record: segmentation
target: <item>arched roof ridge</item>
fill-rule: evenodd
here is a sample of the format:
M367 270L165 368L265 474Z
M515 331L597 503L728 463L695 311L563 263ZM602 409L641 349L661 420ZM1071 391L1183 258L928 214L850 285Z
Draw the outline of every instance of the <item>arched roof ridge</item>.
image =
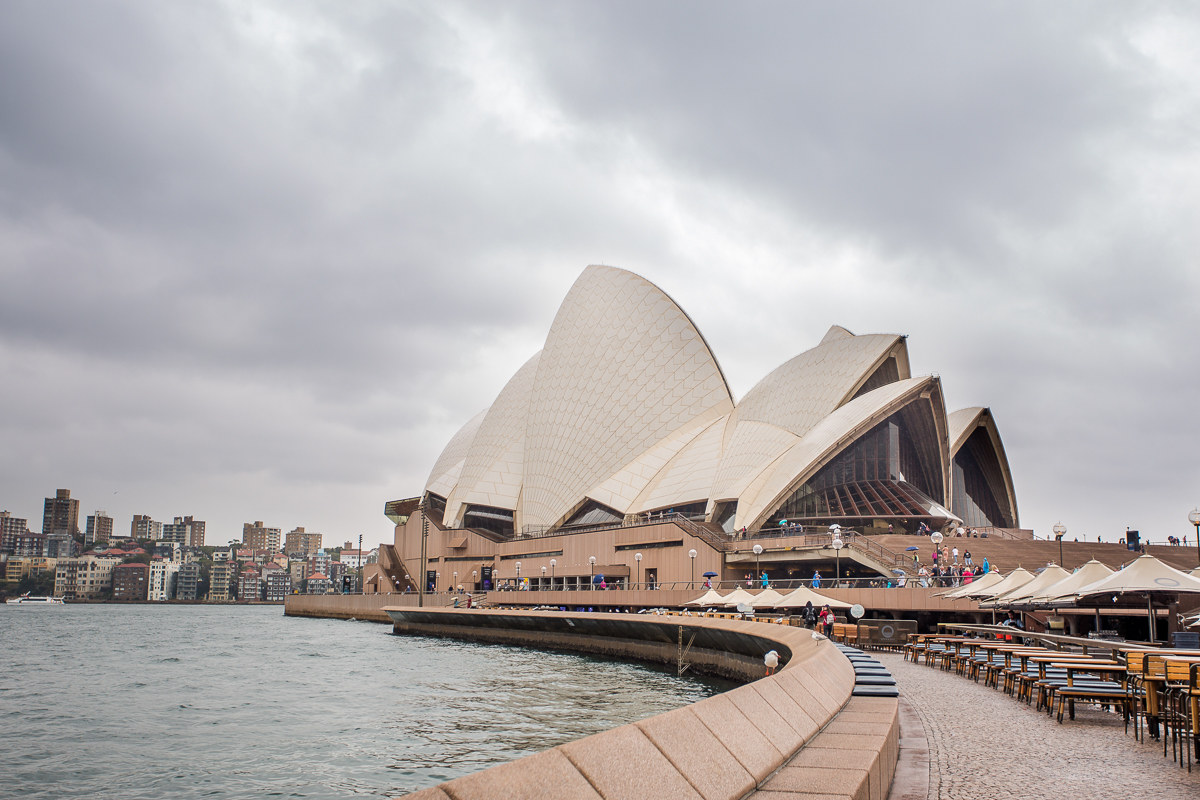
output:
M705 414L721 415L731 411L734 403L722 370L692 319L659 287L630 271L595 265L586 268L570 289L553 322L536 371L526 426L525 469L521 501L522 525L557 525L582 499L586 493L664 439Z
M940 402L940 380L935 376L925 376L894 382L859 397L835 410L771 465L770 473L759 477L757 491L744 493L740 499L735 526L757 527L762 524L767 514L800 484L868 429L932 387L938 390ZM948 465L942 464L943 484ZM940 436L946 436L944 426ZM945 497L937 501L945 504Z
M846 403L882 362L899 346L903 346L903 337L893 334L866 334L828 340L799 354L770 372L753 387L738 404L739 420L766 422L801 436L840 406Z
M447 498L446 521L457 520L462 503L472 503L513 510L517 504L523 470L523 447L530 395L541 353L540 349L519 368L505 385L486 413L465 456L465 461L454 492Z
M1019 527L1019 518L1014 481L1004 445L994 416L989 407L970 407L955 411L947 416L948 423L950 455L953 459L975 431L982 425L986 430L1005 485L1006 498L1014 527Z
M460 469L474 438L489 409L485 408L467 421L456 433L446 445L435 464L427 480L425 489L445 497L453 491Z

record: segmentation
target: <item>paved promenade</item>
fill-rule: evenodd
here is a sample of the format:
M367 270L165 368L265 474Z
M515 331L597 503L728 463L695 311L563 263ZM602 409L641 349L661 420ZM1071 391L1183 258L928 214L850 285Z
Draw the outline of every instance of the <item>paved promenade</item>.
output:
M901 655L882 653L877 657L894 674L901 692L920 717L928 740L930 763L929 798L941 800L990 800L994 798L1035 798L1041 800L1082 797L1099 800L1152 797L1156 800L1195 800L1200 797L1200 765L1194 764L1191 775L1168 757L1163 759L1161 743L1135 741L1131 731L1126 737L1122 717L1080 703L1074 722L1065 719L1063 724L1006 694L952 673L904 661Z

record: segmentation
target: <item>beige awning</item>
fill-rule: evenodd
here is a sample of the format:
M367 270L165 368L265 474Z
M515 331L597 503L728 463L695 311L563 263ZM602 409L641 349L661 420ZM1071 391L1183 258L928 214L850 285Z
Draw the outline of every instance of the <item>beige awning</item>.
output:
M777 607L779 601L782 601L783 595L771 588L767 588L755 596L751 604L755 608L772 608Z
M967 596L978 598L982 601L989 601L1005 593L1020 587L1034 578L1033 574L1022 568L1018 567L1007 575L1003 580L987 588L970 592Z
M683 605L704 607L709 606L724 606L724 597L714 589L710 589L704 594L695 600L686 603Z
M750 604L754 600L754 595L741 588L737 588L723 599L722 606L729 608L733 608L742 603Z
M1139 557L1126 567L1094 583L1082 587L1075 592L1076 599L1097 595L1131 593L1136 594L1151 594L1200 593L1200 579L1170 567L1153 556L1147 554Z
M792 609L805 607L807 603L811 601L814 607L818 609L826 605L836 609L850 609L852 605L820 594L806 586L801 586L784 596L784 598L776 603L775 608L787 608Z
M1112 574L1113 570L1093 559L1086 563L1065 579L1030 596L1029 602L1034 605L1044 605L1053 606L1054 599L1064 597L1071 598L1078 589L1089 584L1094 583Z
M1033 596L1039 592L1069 577L1071 573L1057 565L1050 565L1034 578L1016 589L994 598L996 604L1002 606L1025 603Z
M993 570L979 577L973 577L971 582L959 588L936 595L950 599L956 599L965 598L976 592L984 591L1005 579L997 570Z

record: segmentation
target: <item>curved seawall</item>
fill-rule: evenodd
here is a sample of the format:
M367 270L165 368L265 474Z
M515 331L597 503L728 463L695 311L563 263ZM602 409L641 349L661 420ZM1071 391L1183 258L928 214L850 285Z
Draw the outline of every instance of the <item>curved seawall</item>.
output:
M441 637L549 649L562 649L673 665L682 660L690 669L745 681L744 686L673 711L588 737L410 795L421 800L465 800L505 798L702 798L706 800L738 800L758 790L806 792L835 797L886 800L898 754L898 706L896 698L853 697L855 669L831 641L815 639L803 628L735 620L675 616L386 607L397 634ZM783 664L774 676L765 677L764 653L777 650Z

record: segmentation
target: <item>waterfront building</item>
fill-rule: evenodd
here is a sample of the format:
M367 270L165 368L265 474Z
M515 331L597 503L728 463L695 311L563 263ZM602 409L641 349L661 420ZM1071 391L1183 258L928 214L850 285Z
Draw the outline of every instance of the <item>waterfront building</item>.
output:
M334 589L340 591L341 581L342 577L346 572L346 565L338 561L329 561L328 570L327 574Z
M27 531L11 537L12 547L12 555L23 557L47 557L47 543L48 537L44 534Z
M708 570L723 579L738 578L754 557L726 551L730 542L765 531L827 531L832 524L860 534L913 533L924 527L947 531L964 524L1014 530L1019 526L1015 489L994 416L983 406L947 413L940 376L911 374L907 337L901 334L856 334L834 324L816 345L780 365L735 403L717 359L688 315L654 284L624 270L595 266L585 269L561 305L543 347L518 370L489 407L469 420L447 443L419 496L386 504L385 513L397 524L395 546L366 573L376 587L416 587L415 576L440 572L443 587L457 570L460 583L516 582L518 561L525 565L521 576L561 588L577 587L601 572L612 582L686 582ZM419 563L423 528L430 531L427 563ZM813 554L772 555L774 565ZM892 563L868 565L889 578Z
M72 536L80 534L78 523L79 511L79 500L70 498L70 489L58 489L54 498L45 498L42 534L63 533Z
M231 595L236 585L237 565L235 561L227 561L213 564L210 570L210 586L208 599L213 602L225 602L231 599Z
M102 510L98 510L86 518L86 528L84 538L84 544L89 545L109 542L113 535L113 519Z
M307 556L315 553L322 548L322 534L314 532L306 532L305 527L297 527L286 535L283 551L290 554L299 553Z
M244 570L238 575L237 584L237 598L244 601L259 600L262 598L262 587L260 575L252 566Z
M256 521L252 523L244 523L242 540L244 547L251 550L264 549L273 552L277 551L280 546L281 528L266 527L262 521Z
M265 586L265 600L273 602L281 602L291 593L292 589L291 575L279 565L273 562L265 565L263 575Z
M366 564L367 551L361 551L352 547L352 543L347 542L340 552L338 560L347 567L351 569L358 569Z
M67 558L79 555L81 551L81 546L72 535L62 530L45 536L45 556L53 558Z
M15 582L29 575L39 575L47 571L56 572L58 559L38 556L34 557L6 556L0 564L0 574L3 580Z
M54 596L69 599L94 599L111 590L112 570L119 560L90 554L81 557L58 560L56 567Z
M198 587L201 574L201 564L194 562L186 562L179 567L176 583L176 599L193 601L198 599Z
M309 574L318 573L324 574L328 576L330 564L332 560L331 555L322 549L317 551L316 553L310 554L308 559L309 565Z
M148 597L150 601L160 602L170 600L176 596L178 576L181 565L178 560L168 560L161 557L155 557L150 563Z
M331 585L329 577L321 573L314 573L307 579L306 590L306 594L325 594L329 592Z
M115 566L112 571L112 591L114 600L143 601L148 598L149 584L149 566L141 563L130 563Z
M309 567L308 560L295 559L290 561L288 569L293 584L299 586L312 572Z
M15 539L28 533L26 519L14 517L8 510L0 512L0 553L13 553L15 548Z
M131 525L131 538L138 540L159 540L163 538L163 524L152 519L148 516L135 514L132 518Z

